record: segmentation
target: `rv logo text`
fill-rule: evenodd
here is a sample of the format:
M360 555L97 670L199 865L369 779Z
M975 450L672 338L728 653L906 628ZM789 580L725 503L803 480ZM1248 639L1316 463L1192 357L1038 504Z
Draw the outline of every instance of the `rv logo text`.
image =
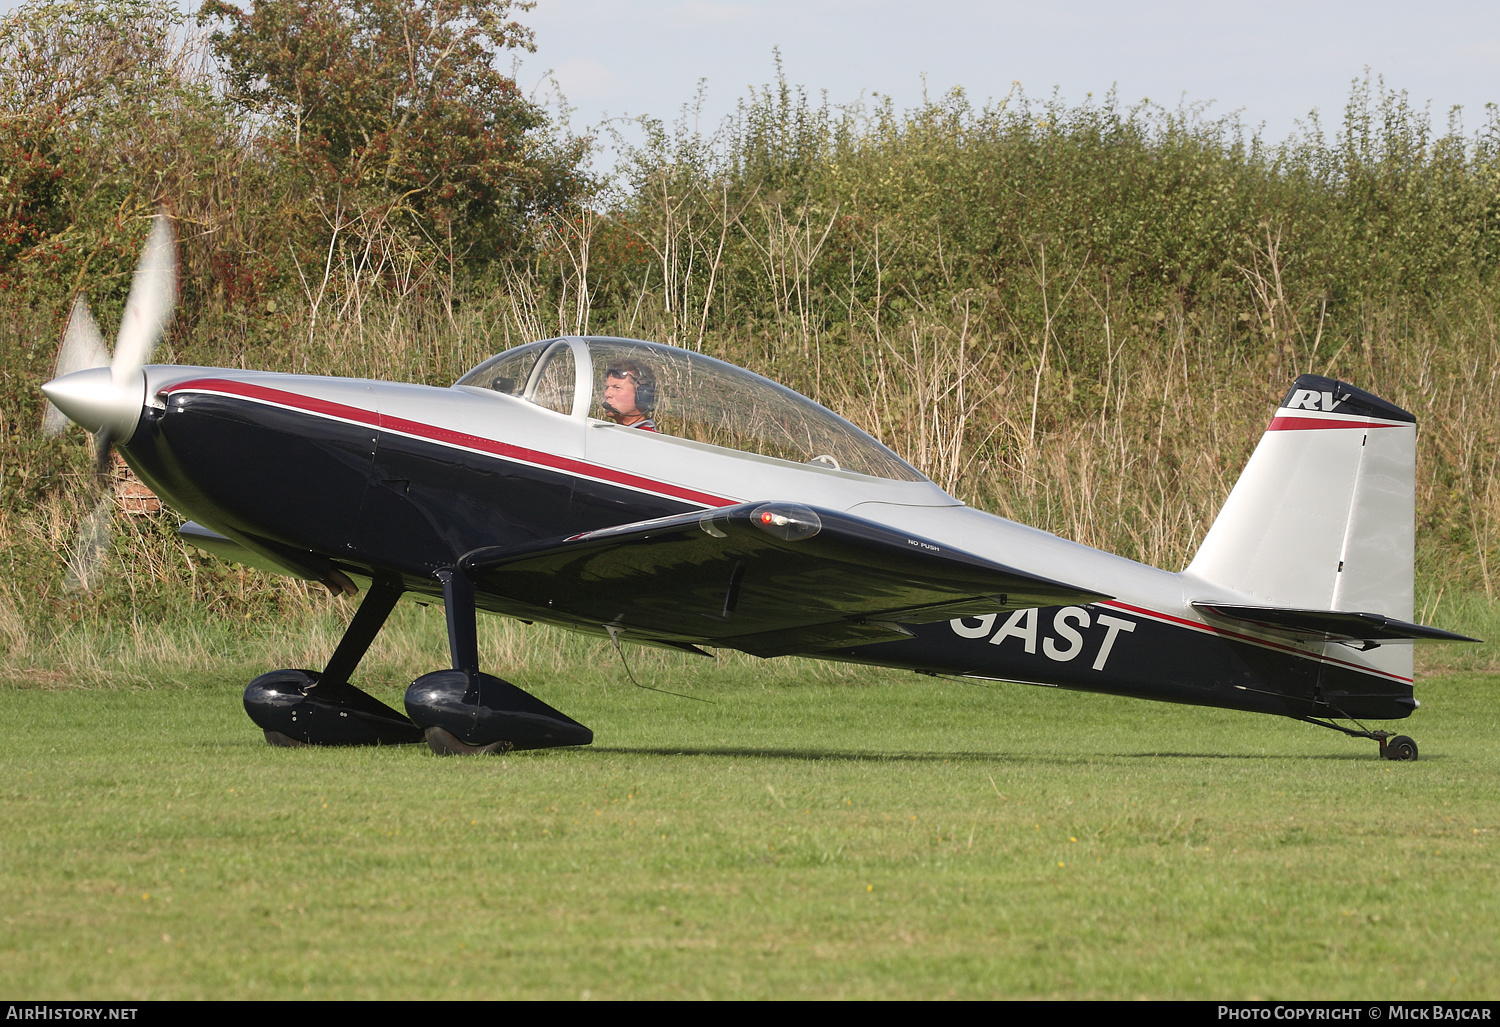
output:
M1286 404L1286 409L1294 409L1319 410L1326 412L1333 412L1344 400L1335 400L1333 392L1329 391L1320 392L1306 389L1298 389L1293 392L1291 399Z

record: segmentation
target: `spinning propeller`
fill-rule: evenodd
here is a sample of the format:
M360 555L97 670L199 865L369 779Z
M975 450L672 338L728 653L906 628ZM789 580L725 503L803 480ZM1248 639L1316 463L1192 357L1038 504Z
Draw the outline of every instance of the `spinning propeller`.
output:
M85 589L107 546L111 496L109 485L113 446L129 440L137 426L145 400L146 378L143 370L171 318L177 289L175 238L170 219L164 213L156 215L135 273L112 358L83 296L76 297L58 353L54 378L41 387L48 400L42 431L49 436L60 435L70 420L94 434L95 452L93 488L97 498L84 522L80 540L69 566L69 585Z

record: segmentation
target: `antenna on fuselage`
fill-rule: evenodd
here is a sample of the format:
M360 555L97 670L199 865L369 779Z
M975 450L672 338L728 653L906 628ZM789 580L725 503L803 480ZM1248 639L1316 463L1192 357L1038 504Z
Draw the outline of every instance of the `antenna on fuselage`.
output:
M638 688L659 692L709 704L716 705L715 701L642 684L636 680L629 666L619 640L620 628L617 624L602 624L608 634L614 648L621 660L628 678Z

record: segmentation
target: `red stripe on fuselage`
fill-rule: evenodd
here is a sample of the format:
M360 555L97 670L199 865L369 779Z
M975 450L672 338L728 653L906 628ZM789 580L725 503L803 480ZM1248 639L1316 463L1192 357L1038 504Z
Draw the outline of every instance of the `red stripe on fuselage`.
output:
M1354 663L1340 660L1318 653L1310 653L1305 650L1281 643L1157 611L1139 607L1117 600L1106 600L1098 604L1203 632L1296 655L1305 658L1338 665L1358 672L1386 678L1410 685L1414 679Z
M570 458L534 450L441 427L304 395L247 383L217 379L198 379L170 385L160 391L161 396L180 391L210 392L274 404L315 414L392 431L440 444L458 447L510 460L548 468L574 475L685 501L707 507L733 506L739 500L729 499Z
M1399 423L1375 421L1289 416L1275 416L1266 431L1334 429L1360 429L1394 427L1401 427Z

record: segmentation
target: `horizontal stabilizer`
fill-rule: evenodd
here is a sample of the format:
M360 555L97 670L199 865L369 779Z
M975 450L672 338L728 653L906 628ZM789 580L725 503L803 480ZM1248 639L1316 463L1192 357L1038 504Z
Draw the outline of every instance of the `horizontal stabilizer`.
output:
M1437 628L1404 621L1378 613L1298 609L1195 602L1191 605L1200 612L1212 616L1238 621L1301 639L1315 640L1367 642L1378 644L1408 642L1477 642L1481 640Z
M520 615L582 627L608 625L641 642L649 639L734 648L764 656L812 652L911 636L902 626L1015 609L1092 603L1109 596L1012 568L847 514L790 503L747 504L629 524L533 545L475 550L459 562L481 593L497 597Z

